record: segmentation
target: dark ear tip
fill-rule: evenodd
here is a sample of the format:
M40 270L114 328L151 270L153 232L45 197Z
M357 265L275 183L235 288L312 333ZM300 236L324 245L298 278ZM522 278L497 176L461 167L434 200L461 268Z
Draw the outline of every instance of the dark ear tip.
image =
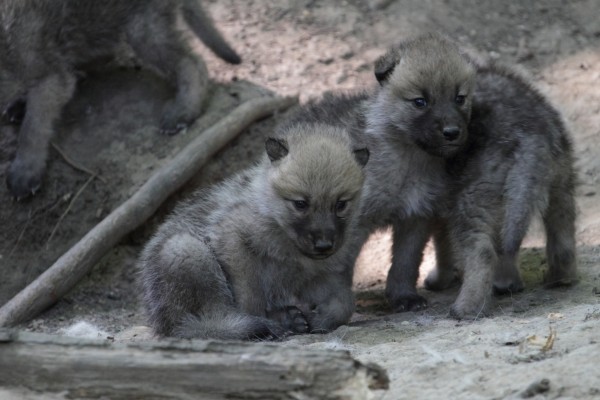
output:
M276 161L284 157L288 154L288 150L284 140L270 137L265 140L265 148L270 161Z
M387 71L375 71L375 76L377 80L380 84L383 84L389 74Z
M379 58L375 63L374 70L374 74L378 82L382 85L387 80L394 70L397 62L396 56L395 58L393 54L389 53Z

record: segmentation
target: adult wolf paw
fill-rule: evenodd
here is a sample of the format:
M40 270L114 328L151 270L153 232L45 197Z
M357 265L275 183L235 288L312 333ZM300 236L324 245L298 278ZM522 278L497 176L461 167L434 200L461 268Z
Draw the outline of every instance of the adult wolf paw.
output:
M169 136L173 136L186 129L190 125L190 121L182 114L181 110L177 106L175 102L169 102L165 107L162 118L160 126L160 130L162 134Z
M9 167L6 180L7 186L12 195L17 201L28 198L36 193L40 189L44 172L43 165L42 168L31 166L27 166L17 158L16 158Z

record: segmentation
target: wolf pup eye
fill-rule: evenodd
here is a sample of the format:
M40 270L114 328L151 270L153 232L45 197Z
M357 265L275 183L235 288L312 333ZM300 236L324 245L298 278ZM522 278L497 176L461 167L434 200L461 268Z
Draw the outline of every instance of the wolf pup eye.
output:
M463 105L464 104L466 100L466 96L462 95L457 95L455 99L455 103L459 105Z
M412 100L413 104L418 108L425 108L427 105L427 100L423 98L416 98Z
M335 208L336 208L336 212L340 212L344 211L347 207L347 205L348 201L339 200L341 201L337 201Z
M304 211L308 209L308 202L303 200L294 200L292 202L295 208L299 211Z

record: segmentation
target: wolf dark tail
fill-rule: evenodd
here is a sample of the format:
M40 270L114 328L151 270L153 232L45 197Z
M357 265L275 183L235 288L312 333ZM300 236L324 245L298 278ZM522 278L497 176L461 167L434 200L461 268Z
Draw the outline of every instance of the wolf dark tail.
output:
M234 51L224 39L215 27L211 19L206 14L197 0L184 0L182 9L184 18L194 32L202 41L209 48L218 56L227 62L233 64L241 64L241 57Z

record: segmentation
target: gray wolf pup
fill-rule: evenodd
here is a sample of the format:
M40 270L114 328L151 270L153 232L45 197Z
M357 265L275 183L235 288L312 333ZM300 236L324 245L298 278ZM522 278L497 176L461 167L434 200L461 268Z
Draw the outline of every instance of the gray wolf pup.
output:
M141 281L150 324L159 335L188 338L249 339L275 339L290 333L323 332L331 330L348 321L354 309L354 298L351 290L352 273L356 250L362 243L356 232L364 176L363 169L370 155L366 148L356 148L345 130L336 126L297 120L281 128L278 135L266 141L266 156L260 163L206 192L200 192L176 209L147 245L140 258Z
M427 35L399 44L376 62L375 74L381 85L367 112L367 143L373 155L367 169L367 191L373 198L365 203L366 220L375 221L371 225L392 224L394 229L392 266L388 276L386 292L392 305L401 310L419 309L427 304L415 289L423 248L432 234L436 245L437 267L426 279L426 287L435 291L448 287L455 277L455 269L463 278L461 289L450 313L457 318L476 317L489 311L492 289L502 293L522 290L523 284L517 268L518 251L534 214L540 212L546 229L548 270L545 279L547 286L566 285L576 282L574 189L576 178L574 170L571 140L558 113L538 91L512 69L487 62L476 62L450 41L435 35Z

